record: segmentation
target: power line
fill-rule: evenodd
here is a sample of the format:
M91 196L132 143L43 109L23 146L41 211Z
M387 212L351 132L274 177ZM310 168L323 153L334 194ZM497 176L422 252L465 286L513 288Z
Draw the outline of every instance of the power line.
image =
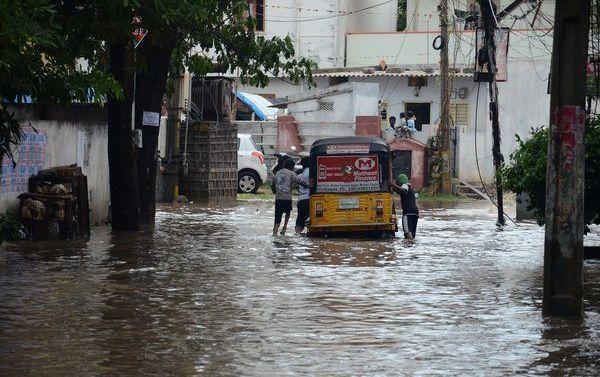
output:
M498 204L493 200L489 193L483 180L480 168L478 152L477 135L478 115L478 111L480 90L480 86L481 82L478 82L475 109L475 113L474 136L474 144L476 164L481 184L484 191L489 200L498 208ZM506 214L506 212L502 211L505 216L514 224L518 226L518 225L511 217Z
M276 22L295 23L315 21L327 19L337 18L354 14L378 7L392 2L396 2L398 0L388 0L383 2L366 7L344 13L326 16L312 18L284 20L278 19L274 19L266 18L265 20L268 22Z

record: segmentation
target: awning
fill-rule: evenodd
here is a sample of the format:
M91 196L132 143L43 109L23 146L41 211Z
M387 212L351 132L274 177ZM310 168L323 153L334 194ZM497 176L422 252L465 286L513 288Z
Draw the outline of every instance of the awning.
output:
M256 115L256 118L261 121L274 120L276 119L278 110L269 106L272 106L272 104L269 100L259 95L243 92L236 92L236 97L253 110Z

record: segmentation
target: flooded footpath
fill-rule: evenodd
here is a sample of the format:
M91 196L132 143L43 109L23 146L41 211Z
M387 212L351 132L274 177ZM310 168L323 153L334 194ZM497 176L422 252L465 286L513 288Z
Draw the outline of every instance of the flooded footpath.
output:
M543 249L543 229L533 224L507 226L504 231L496 231L494 209L482 203L463 203L422 209L417 241L409 243L401 238L383 241L306 238L292 235L275 238L271 236L273 209L270 202L246 201L229 208L195 205L161 208L154 231L114 234L107 228L95 228L90 242L55 242L3 245L0 254L0 376L52 375L217 375L221 376L312 375L508 375L512 374L594 376L600 373L600 261L585 262L586 317L582 322L554 320L541 317ZM589 236L588 240L600 245L600 236Z

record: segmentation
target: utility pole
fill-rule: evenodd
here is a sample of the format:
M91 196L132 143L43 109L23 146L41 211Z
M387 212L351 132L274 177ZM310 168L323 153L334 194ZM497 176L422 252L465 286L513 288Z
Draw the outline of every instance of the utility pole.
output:
M497 196L496 200L497 210L497 224L501 226L505 225L503 205L503 198L502 181L500 173L504 160L501 151L501 136L499 123L498 104L498 88L496 80L496 44L495 37L498 26L495 14L496 10L492 6L492 0L479 0L480 7L485 36L484 38L485 48L487 48L487 63L488 69L491 79L489 83L490 109L490 116L492 123L493 146L492 150L495 173L496 188Z
M556 0L551 77L550 129L548 149L546 185L546 223L545 232L543 315L581 317L583 313L582 289L583 285L584 176L585 152L584 139L586 83L586 72L588 45L590 0Z
M452 194L452 188L450 166L450 132L451 128L450 119L450 93L451 87L449 78L448 39L448 4L447 0L440 0L439 13L441 36L442 41L440 51L440 66L441 88L441 103L440 123L438 131L438 138L441 149L442 166L440 180L440 192L447 194Z

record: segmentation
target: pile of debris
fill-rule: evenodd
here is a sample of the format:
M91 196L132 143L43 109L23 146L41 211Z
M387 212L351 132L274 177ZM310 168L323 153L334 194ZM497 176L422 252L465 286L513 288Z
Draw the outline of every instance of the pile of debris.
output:
M76 165L71 165L51 168L39 171L37 175L30 177L29 182L29 192L19 195L20 205L19 218L21 223L27 228L28 238L36 240L45 239L60 239L65 240L82 239L89 239L90 233L89 210L87 183L87 177L82 174L81 168Z

